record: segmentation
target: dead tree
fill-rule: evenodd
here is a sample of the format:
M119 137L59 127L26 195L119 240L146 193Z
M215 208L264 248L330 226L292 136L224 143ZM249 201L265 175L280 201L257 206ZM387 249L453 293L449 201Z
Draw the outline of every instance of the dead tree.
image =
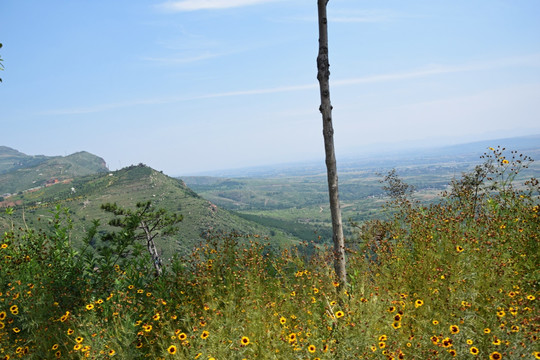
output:
M135 210L127 209L117 205L108 203L101 206L102 209L113 214L117 217L109 221L109 225L121 228L123 230L119 233L126 248L137 240L143 240L151 257L156 276L161 276L163 271L162 269L163 265L154 240L157 236L171 235L178 232L177 224L182 220L182 216L178 214L172 214L162 208L157 209L152 206L150 201L137 203Z
M346 284L347 280L345 251L343 229L339 200L337 167L336 162L333 135L334 132L332 122L332 108L330 100L329 79L330 73L329 69L328 46L327 18L326 9L328 0L318 0L319 45L319 50L317 60L317 66L318 72L317 77L320 87L321 104L319 109L322 115L326 162L328 183L330 207L331 212L333 235L333 242L334 264L337 278L341 284Z

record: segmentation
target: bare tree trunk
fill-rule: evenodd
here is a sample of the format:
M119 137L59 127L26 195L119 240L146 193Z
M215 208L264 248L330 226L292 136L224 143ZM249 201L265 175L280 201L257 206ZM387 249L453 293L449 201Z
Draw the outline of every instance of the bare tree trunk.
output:
M345 252L343 230L338 192L338 180L333 135L334 132L332 122L332 108L330 100L329 81L330 76L328 55L328 42L327 23L326 6L329 0L318 0L319 38L319 51L317 59L317 64L318 72L317 76L320 86L321 105L319 109L322 113L323 125L323 132L325 148L330 206L332 221L334 251L334 265L337 277L340 283L344 285L347 281Z
M152 236L151 232L147 224L143 221L141 221L141 227L144 231L147 239L147 248L152 258L152 260L156 273L156 277L162 276L162 262L157 250L154 240L154 236Z

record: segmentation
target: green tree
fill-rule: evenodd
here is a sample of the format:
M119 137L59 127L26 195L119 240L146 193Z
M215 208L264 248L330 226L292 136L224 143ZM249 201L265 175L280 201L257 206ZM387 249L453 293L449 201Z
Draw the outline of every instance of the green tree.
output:
M135 210L126 209L114 203L113 204L107 203L102 205L101 208L106 211L117 216L109 222L109 225L121 228L121 231L116 236L122 238L123 247L124 251L137 240L141 240L145 241L147 249L151 257L156 276L160 276L163 272L162 267L162 261L155 243L154 239L159 236L172 235L178 232L177 224L182 220L182 215L178 214L171 214L162 208L157 209L151 205L150 201L137 203ZM124 254L116 254L121 257ZM114 234L110 236L114 237Z

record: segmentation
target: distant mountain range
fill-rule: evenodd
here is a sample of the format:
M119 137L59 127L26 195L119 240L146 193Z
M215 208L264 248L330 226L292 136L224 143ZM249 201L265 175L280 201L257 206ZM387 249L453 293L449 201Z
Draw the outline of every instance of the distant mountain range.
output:
M454 161L463 164L477 164L481 155L490 147L495 147L499 146L524 153L540 162L540 133L535 135L488 140L436 147L416 147L408 145L399 150L381 148L376 151L371 148L359 148L354 151L349 151L342 155L338 154L337 164L339 173L354 170L380 169L381 170L421 163L423 164ZM249 167L225 170L208 171L195 174L193 176L205 176L229 178L246 177L258 177L265 178L272 177L303 176L326 173L324 158L319 161L308 161Z
M84 151L75 153L68 156L47 156L41 155L33 156L27 155L9 147L0 146L0 196L3 196L38 187L53 183L67 180L82 176L98 173L105 173L109 171L104 160L104 159Z

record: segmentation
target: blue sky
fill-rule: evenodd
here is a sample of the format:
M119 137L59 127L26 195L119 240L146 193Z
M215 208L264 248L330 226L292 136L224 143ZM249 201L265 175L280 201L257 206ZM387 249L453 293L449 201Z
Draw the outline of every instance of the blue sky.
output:
M141 162L174 176L214 170L306 160L324 160L321 114L317 111L320 103L315 61L318 49L317 8L315 0L195 0L172 1L124 0L0 0L0 53L6 70L0 72L0 143L28 154L67 155L84 149L104 158L112 170ZM358 155L384 148L420 147L540 133L540 0L408 0L330 0L328 4L331 75L330 79L337 157Z

